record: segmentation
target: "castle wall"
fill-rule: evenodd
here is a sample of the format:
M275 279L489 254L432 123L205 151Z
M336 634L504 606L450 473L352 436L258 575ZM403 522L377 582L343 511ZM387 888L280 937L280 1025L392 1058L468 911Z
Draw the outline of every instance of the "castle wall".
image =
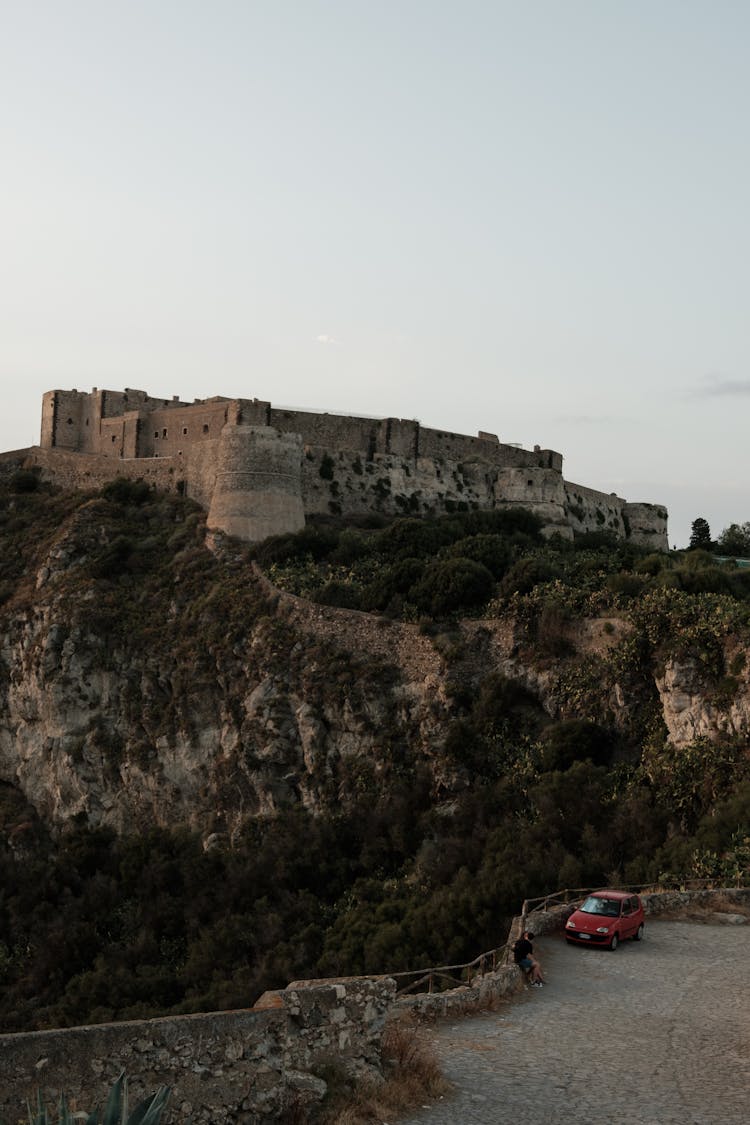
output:
M388 454L409 459L416 459L420 450L420 438L421 428L418 422L391 418L382 420L377 426L375 433L375 451L381 454Z
M244 538L260 538L301 527L306 515L426 514L521 505L535 511L543 519L546 533L571 538L574 533L602 530L660 550L667 550L666 512L657 505L628 504L622 498L563 481L561 453L536 446L531 451L499 442L495 434L483 433L476 437L423 427L415 420L362 418L275 408L267 400L212 398L184 405L177 397L162 400L133 389L117 392L95 390L91 393L54 391L43 396L41 452L61 454L57 471L49 458L38 461L44 472L75 487L97 487L115 475L144 479L166 489L179 487L208 510L213 526ZM67 460L66 455L89 454L79 467Z
M331 450L358 451L366 455L374 444L374 434L379 424L378 420L291 410L284 410L271 407L269 414L269 424L280 431L300 433L305 445L316 446Z
M301 483L302 441L298 434L282 433L269 427L234 426L228 425L223 429L220 441L216 477L207 519L208 527L250 542L256 542L273 535L299 531L305 523Z
M218 439L224 426L229 419L231 401L218 399L185 406L177 412L168 404L153 410L141 421L139 447L139 456L170 457L184 455L188 448L207 440Z
M625 503L623 509L623 518L631 541L639 546L652 549L656 551L668 551L667 520L667 511L662 506L649 503Z
M626 529L623 519L625 500L613 493L608 494L570 482L565 482L565 507L568 520L575 533L580 534L595 531L606 531L614 533L620 538L626 538Z
M63 488L80 491L96 490L117 477L133 480L143 480L157 489L164 491L183 491L184 465L171 459L143 458L130 460L103 457L91 454L80 454L58 449L46 450L36 447L27 451L23 467L40 469L42 480L49 480Z

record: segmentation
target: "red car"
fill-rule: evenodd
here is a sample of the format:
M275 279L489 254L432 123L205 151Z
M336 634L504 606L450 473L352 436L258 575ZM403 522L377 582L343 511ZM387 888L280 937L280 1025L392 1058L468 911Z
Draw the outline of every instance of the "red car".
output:
M620 942L626 939L641 941L644 933L644 911L640 897L629 892L614 890L603 890L592 893L574 912L566 923L565 936L568 942L604 945L614 951Z

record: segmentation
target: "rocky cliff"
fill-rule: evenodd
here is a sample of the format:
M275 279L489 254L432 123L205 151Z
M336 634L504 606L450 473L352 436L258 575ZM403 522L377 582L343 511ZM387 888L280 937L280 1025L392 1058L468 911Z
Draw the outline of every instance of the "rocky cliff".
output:
M86 500L41 493L9 500L4 514L5 554L0 621L0 779L19 788L46 823L60 825L74 818L122 832L147 824L191 826L206 838L232 837L248 820L299 804L314 812L331 811L365 788L426 769L435 798L446 800L473 782L455 727L490 676L523 690L534 714L533 730L551 720L583 718L603 723L637 742L645 720L662 723L676 749L698 738L747 737L750 721L750 684L735 634L722 641L737 666L728 686L696 660L627 655L629 640L638 630L626 612L566 615L539 639L540 614L511 599L487 616L432 630L370 614L315 604L274 588L243 549L224 541L205 544L203 515L181 498L140 494L129 488Z

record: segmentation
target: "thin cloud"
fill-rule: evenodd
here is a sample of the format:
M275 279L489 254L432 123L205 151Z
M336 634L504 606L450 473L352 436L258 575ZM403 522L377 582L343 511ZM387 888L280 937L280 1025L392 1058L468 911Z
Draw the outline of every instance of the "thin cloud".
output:
M694 393L703 397L726 397L750 395L750 379L736 379L715 375L705 376L701 385Z
M315 337L315 342L324 345L338 345L342 342L331 335L325 334L321 334Z

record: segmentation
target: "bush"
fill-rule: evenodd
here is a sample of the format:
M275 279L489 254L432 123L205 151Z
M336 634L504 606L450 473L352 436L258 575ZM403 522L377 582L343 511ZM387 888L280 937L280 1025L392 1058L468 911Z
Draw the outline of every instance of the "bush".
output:
M423 558L436 555L440 548L450 543L455 537L451 532L450 526L441 521L404 518L395 521L378 535L374 545L376 550L388 558L396 559L407 558Z
M505 572L511 560L511 551L506 539L498 534L479 534L474 536L462 538L448 548L446 552L450 557L463 557L482 564L489 570L495 579L499 579Z
M19 493L29 493L37 491L40 483L40 479L38 471L32 470L20 470L13 474L10 480L10 487L12 492Z
M421 578L425 569L423 560L416 558L405 558L389 566L383 567L366 587L362 596L362 604L366 609L385 610L396 596L409 597L412 588Z
M438 616L474 608L488 601L493 592L494 584L491 572L482 564L466 558L455 558L429 564L420 580L411 588L410 597L420 610Z
M613 738L608 732L596 723L575 719L553 723L544 730L540 741L541 749L541 764L544 771L567 770L577 761L587 760L598 766L609 765L613 751Z
M339 540L338 532L332 528L323 526L307 526L299 532L270 537L254 548L254 556L261 565L268 566L274 563L281 564L310 557L315 561L323 560L337 545Z
M141 480L134 481L127 478L119 477L104 485L101 490L101 496L110 501L122 504L141 505L153 495L151 488L145 481Z

